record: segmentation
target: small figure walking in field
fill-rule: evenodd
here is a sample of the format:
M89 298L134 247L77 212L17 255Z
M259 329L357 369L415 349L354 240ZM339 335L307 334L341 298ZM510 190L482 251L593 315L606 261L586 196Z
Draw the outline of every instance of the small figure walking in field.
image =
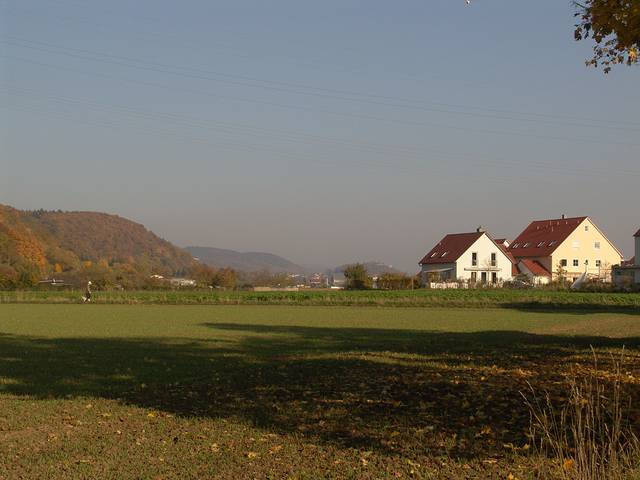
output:
M92 297L91 289L91 285L92 285L91 281L88 281L86 288L86 290L84 295L82 298L83 303L87 303L91 301L91 295Z

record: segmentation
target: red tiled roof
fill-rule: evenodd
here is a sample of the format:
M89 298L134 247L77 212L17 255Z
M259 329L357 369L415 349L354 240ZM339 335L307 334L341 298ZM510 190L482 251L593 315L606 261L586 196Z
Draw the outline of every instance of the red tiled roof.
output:
M546 276L550 278L551 274L542 264L537 261L525 258L525 259L520 260L520 263L524 265L533 275L538 276Z
M511 261L512 265L512 276L514 276L518 275L519 271L517 267L517 263L514 257L510 251L509 253L508 247L507 247L499 240L493 240L493 241L497 246L508 258Z
M621 263L621 266L626 266L635 265L635 256L627 260L623 260Z
M493 240L493 241L498 247L512 262L513 263L515 262L515 258L505 245L497 240Z
M485 233L483 232L448 234L434 247L429 251L419 263L420 265L427 264L433 264L450 263L454 262L477 240Z
M520 272L516 263L512 263L512 269L511 267L512 273L512 277L516 277Z
M510 244L509 249L515 258L526 257L538 257L551 255L556 249L587 217L575 217L573 218L555 219L534 221Z

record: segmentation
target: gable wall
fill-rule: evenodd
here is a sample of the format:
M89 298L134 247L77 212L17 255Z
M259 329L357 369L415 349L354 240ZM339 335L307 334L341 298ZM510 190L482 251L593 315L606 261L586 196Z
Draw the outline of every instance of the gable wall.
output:
M611 267L620 263L622 259L619 253L587 217L551 255L551 271L556 275L561 259L567 259L566 274L569 278L580 276L585 270L585 260L588 260L587 273L604 277L610 277ZM594 242L600 242L600 249L595 249ZM573 266L573 259L578 259L578 267ZM601 268L596 267L596 260L601 260ZM587 225L589 230L584 230Z
M506 281L512 279L512 264L510 260L494 242L485 234L475 241L474 244L462 254L456 262L457 279L470 280L472 271L477 271L477 281L480 281L482 271L489 272L487 276L490 283L491 279L491 272L496 270L498 280ZM472 266L472 252L477 252L478 256L478 266ZM491 253L496 253L496 267L490 267Z

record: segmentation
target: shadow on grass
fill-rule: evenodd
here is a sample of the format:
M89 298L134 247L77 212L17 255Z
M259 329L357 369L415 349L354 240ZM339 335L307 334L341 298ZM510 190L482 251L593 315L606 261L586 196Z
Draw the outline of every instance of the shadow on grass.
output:
M597 348L619 348L624 345L633 354L637 373L640 338L566 337L509 331L468 333L449 333L406 330L321 328L222 323L209 323L208 328L237 332L237 338L228 341L171 339L47 339L0 335L0 393L47 398L101 397L183 416L239 419L279 433L303 435L316 441L395 454L419 451L470 458L491 454L500 455L504 443L525 444L529 415L519 392L528 390L529 383L538 389L557 389L561 366L579 354L588 354L592 345Z
M560 313L582 315L604 313L613 314L640 315L640 307L633 305L625 305L585 303L540 302L534 300L530 301L518 301L501 304L498 307L525 312L550 313Z

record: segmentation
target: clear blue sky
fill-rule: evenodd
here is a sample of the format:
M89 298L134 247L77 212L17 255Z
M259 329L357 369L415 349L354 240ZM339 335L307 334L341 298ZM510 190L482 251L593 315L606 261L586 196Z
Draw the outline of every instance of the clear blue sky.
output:
M640 183L640 68L617 68L608 76L584 66L591 44L573 42L571 2L548 0L525 2L476 0L468 8L463 0L391 2L387 0L293 1L160 1L0 0L0 202L25 209L102 210L134 219L180 246L199 245L274 252L304 264L334 265L357 260L380 260L414 272L421 256L447 232L471 231L481 224L496 236L513 238L531 219L589 214L626 254L631 253L632 235L640 225L638 190Z

